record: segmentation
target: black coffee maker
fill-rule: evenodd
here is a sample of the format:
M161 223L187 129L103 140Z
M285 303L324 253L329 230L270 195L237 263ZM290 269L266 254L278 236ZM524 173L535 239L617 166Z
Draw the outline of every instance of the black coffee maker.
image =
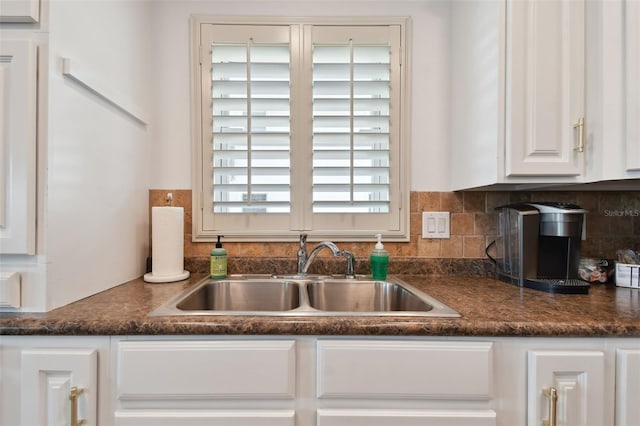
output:
M579 279L578 270L580 259L580 252L584 221L586 211L578 206L564 203L541 202L513 204L497 207L498 236L495 242L497 255L495 259L498 279L516 285L556 293L588 293L589 283Z

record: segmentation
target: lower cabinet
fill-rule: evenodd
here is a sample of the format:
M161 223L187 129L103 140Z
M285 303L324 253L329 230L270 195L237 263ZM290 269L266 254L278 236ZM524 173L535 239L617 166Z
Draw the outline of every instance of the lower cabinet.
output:
M571 426L586 425L601 425L610 424L610 419L605 412L605 406L606 402L604 397L605 387L604 377L605 373L605 356L603 351L569 351L549 350L537 351L533 350L528 352L527 385L527 405L528 411L527 422L528 426L534 426L542 424Z
M554 424L635 426L640 425L640 407L636 401L640 391L640 339L586 338L581 339L519 338L370 337L258 336L163 336L99 337L3 336L0 341L0 426L29 425L69 425L74 420L84 420L83 425L126 426L130 425L319 426L500 426ZM71 398L72 388L77 388L76 396Z
M640 395L640 345L635 349L630 349L618 348L616 351L616 421L617 426L626 425L640 425L640 405L638 402L638 395Z
M107 387L106 383L99 384L98 376L107 377L108 372L109 344L109 337L16 337L0 336L0 426L26 425L64 425L81 424L86 425L109 424L109 415L99 420L98 405L107 410L109 406Z

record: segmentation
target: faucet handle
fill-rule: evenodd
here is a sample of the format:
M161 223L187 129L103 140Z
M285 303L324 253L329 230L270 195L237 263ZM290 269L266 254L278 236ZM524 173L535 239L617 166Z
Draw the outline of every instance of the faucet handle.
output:
M308 234L306 233L301 233L299 237L300 245L302 246L307 243L306 242Z

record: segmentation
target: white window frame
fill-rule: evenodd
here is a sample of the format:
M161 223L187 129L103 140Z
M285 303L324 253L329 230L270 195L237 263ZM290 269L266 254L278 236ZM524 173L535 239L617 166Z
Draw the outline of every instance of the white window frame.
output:
M410 33L410 19L405 17L328 17L314 18L223 17L198 15L191 17L191 84L192 172L192 209L193 213L192 238L193 242L213 242L217 235L224 235L226 241L295 241L301 232L309 234L309 240L330 239L334 241L374 241L376 233L381 233L386 241L409 241L409 180L410 176L409 99L410 89L407 38ZM207 54L205 49L201 49L202 27L209 24L220 25L275 25L292 26L291 37L300 37L299 49L305 49L303 39L306 25L373 26L400 26L400 64L398 77L400 84L399 121L393 125L399 126L391 159L391 208L396 214L393 223L385 223L387 229L381 229L378 223L363 229L353 229L348 223L363 224L362 214L335 214L341 224L333 228L312 229L311 220L305 210L293 206L287 229L281 226L259 228L251 226L250 213L238 219L233 228L215 226L215 212L205 212L205 176L211 176L205 168L203 158L204 144L210 142L203 125L203 84L205 77L201 75L200 63ZM303 90L297 83L301 77L291 72L291 108L305 108L311 118L310 106L305 106ZM311 167L297 167L309 152L295 152L292 148L291 165L291 180L298 182L305 177L300 174ZM298 127L292 118L292 141ZM311 184L310 178L305 184L310 192ZM301 64L300 69L304 69L311 64ZM311 204L310 196L303 196ZM303 62L303 55L299 55L299 60ZM328 223L325 214L324 226ZM297 51L291 58L295 60Z

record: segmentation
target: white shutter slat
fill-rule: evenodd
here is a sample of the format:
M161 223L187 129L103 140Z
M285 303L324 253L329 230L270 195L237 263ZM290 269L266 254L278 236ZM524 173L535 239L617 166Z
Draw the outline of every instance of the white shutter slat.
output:
M245 35L244 40L238 42L212 43L212 145L213 211L217 213L278 213L290 211L290 96L289 45L258 43Z
M389 149L390 107L390 58L389 47L384 44L373 46L359 46L350 41L341 46L313 44L313 211L339 213L352 212L389 213L389 179L390 153Z

